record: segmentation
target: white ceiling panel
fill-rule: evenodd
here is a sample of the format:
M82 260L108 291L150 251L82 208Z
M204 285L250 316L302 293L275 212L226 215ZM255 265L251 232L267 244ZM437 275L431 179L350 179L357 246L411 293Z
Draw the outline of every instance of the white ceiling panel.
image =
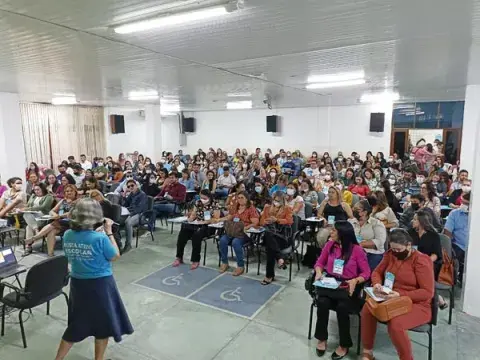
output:
M225 2L220 0L0 0L0 91L19 92L24 100L49 102L54 92L74 92L83 103L106 105L132 105L127 99L128 91L155 89L162 94L179 97L183 110L224 109L228 92L251 92L254 107L264 107L263 99L270 97L273 107L289 107L354 104L364 92L388 89L398 91L404 100L454 100L463 98L467 84L480 83L480 66L469 64L470 53L480 55L480 0L465 0L458 2L447 0L245 0L245 8L222 17L133 34L114 34L112 26L135 20ZM307 76L352 71L365 71L366 84L350 88L305 90Z

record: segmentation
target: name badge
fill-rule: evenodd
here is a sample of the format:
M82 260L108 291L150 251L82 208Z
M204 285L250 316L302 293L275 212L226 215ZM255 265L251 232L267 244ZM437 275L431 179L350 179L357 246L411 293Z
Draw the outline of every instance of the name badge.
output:
M395 277L395 275L390 272L387 272L385 275L385 277L384 286L390 289L394 289L393 288Z
M236 217L232 220L235 222L239 222L241 220L237 217Z
M363 236L361 235L356 235L357 242L360 243L363 241Z
M335 216L328 216L328 225L334 225L335 220Z
M64 210L62 209L61 210L60 209L58 213L61 217L64 213Z
M204 211L204 220L207 221L211 219L211 212L209 211Z
M336 259L334 260L333 273L339 275L343 275L344 261L345 260L340 259Z

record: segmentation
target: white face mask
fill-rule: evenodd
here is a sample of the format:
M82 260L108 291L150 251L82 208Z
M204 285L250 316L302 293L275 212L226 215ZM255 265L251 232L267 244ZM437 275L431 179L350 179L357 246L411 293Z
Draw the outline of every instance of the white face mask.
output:
M343 185L339 184L336 186L337 188L338 189L341 191L343 190Z
M275 207L280 207L281 203L278 201L274 201L273 204Z
M330 181L331 180L331 176L329 175L325 175L325 179L326 181Z
M276 174L275 172L271 172L270 175L271 178L275 178Z
M22 189L22 185L18 184L15 184L14 186L16 191L21 191Z
M467 193L469 193L471 190L471 186L470 186L464 185L466 186L462 186L462 192Z
M389 157L388 160L390 162L394 161L393 160L393 157Z
M242 163L242 168L245 169L249 168L248 167L248 165L244 163L243 165Z
M103 166L103 162L99 162L96 164L100 167Z
M412 155L410 155L409 158L410 160L414 160L416 158Z
M293 189L287 189L286 194L287 192L287 195L293 196L295 194L295 190Z
M203 198L200 199L202 203L203 204L205 205L209 203L209 200L205 199L201 199Z
M354 165L354 170L358 170L360 167L360 165Z
M156 183L156 179L154 178L150 178L149 182L151 183L149 184L155 184Z
M390 179L388 180L391 185L393 185L397 182L393 179Z
M209 170L213 170L215 168L213 166L209 166Z
M263 189L262 186L256 186L255 189L256 193L261 193Z
M417 177L416 179L418 184L420 185L423 184L424 180L425 181L424 177Z
M322 169L321 168L320 173L324 175L325 173L326 175L326 169Z

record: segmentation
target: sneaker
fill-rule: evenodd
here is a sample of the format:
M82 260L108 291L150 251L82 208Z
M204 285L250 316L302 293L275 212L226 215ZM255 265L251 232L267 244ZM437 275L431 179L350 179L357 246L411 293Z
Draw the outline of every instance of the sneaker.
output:
M227 264L221 264L220 269L220 273L224 273L229 269L229 265Z
M244 272L244 268L242 267L238 267L233 271L232 276L239 276L243 274Z
M173 267L177 267L184 262L180 259L178 258L176 258L172 265Z
M191 266L190 270L194 270L198 268L200 264L199 262L193 262L191 265Z
M125 245L125 246L121 251L121 255L125 254L126 253L132 249L131 245Z

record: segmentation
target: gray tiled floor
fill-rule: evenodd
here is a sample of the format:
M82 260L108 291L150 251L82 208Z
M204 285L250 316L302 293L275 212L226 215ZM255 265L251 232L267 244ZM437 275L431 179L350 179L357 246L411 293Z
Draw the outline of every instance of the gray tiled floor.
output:
M287 272L277 274L279 284L286 286L252 321L182 299L134 285L133 282L171 263L175 252L176 232L172 236L165 228L156 231L155 242L145 238L141 238L139 248L123 256L114 266L115 277L136 332L119 344L110 344L106 358L118 360L170 360L193 358L197 360L276 359L315 359L315 340L307 340L310 298L303 288L303 282L309 270L303 268L298 274L294 268L292 283L288 283ZM53 359L59 341L66 326L66 307L63 298L58 298L52 304L50 317L45 314L45 307L36 308L25 325L29 349L23 349L15 312L7 320L5 337L0 338L0 360ZM454 313L452 326L447 324L448 312L440 312L439 324L434 328L434 359L480 359L480 321L463 313ZM377 360L398 359L389 339L385 327L379 326L375 348ZM85 341L74 346L68 359L77 360L93 359L93 341ZM427 337L421 334L411 334L416 359L427 359ZM332 312L330 323L329 352L333 351L337 344L336 318ZM214 268L219 264L215 246L209 241L206 265ZM27 266L44 259L39 256L33 255L22 260ZM352 335L356 344L357 321L352 318ZM260 280L262 276L256 276L256 266L252 266L249 275ZM190 245L188 245L185 260L189 258ZM351 359L357 358L352 354Z

